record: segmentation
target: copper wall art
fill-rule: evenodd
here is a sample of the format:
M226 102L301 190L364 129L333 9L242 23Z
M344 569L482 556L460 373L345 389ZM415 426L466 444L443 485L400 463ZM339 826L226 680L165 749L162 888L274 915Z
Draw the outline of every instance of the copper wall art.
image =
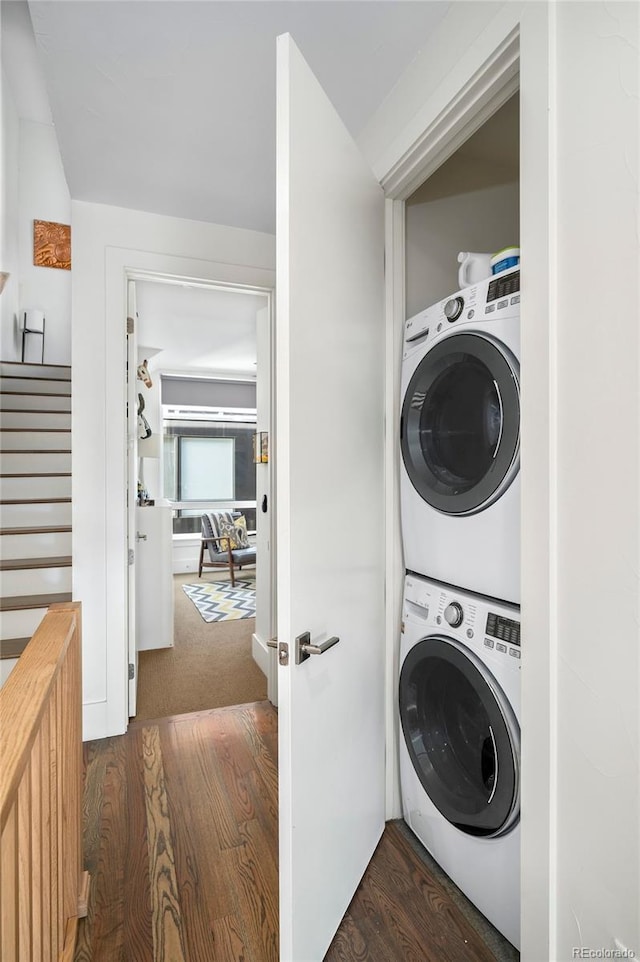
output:
M34 220L34 265L71 270L71 226L52 222Z

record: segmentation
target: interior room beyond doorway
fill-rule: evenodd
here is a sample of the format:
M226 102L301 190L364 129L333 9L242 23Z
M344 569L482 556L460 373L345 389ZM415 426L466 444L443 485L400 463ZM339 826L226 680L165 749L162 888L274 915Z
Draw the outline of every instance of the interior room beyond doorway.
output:
M222 510L242 514L249 532L256 532L256 486L258 469L253 456L257 417L257 328L268 316L266 295L247 291L168 283L151 280L136 280L137 345L138 363L145 365L149 378L137 380L139 407L139 501L137 516L140 539L136 552L136 630L138 650L138 683L136 721L267 699L267 679L254 658L256 565L235 570L236 588L232 594L228 568L198 567L203 513ZM165 630L149 631L145 621L147 612L157 611L159 603L171 613ZM255 534L249 534L248 541L255 544Z

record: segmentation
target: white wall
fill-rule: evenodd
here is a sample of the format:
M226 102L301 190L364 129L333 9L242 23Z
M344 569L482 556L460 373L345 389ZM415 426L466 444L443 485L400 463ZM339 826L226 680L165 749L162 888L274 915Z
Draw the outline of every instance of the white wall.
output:
M505 247L519 245L519 183L510 183L433 199L406 205L406 312L409 317L459 289L457 256L460 251L475 251L492 253Z
M360 142L380 178L385 178L515 27L520 34L522 183L521 204L521 245L523 253L522 358L523 605L522 818L523 960L572 959L574 948L613 950L615 937L637 954L640 950L638 808L640 777L638 741L638 552L640 520L638 461L640 454L638 344L638 8L637 4L456 4L363 134Z
M76 201L72 202L72 226L74 241L74 268L72 273L73 419L73 451L74 597L83 602L84 714L84 738L91 739L124 732L127 719L125 666L126 660L125 394L124 390L126 291L126 272L154 272L182 278L205 278L233 284L270 288L274 285L275 243L271 235Z
M33 262L33 219L70 224L71 202L62 165L55 129L52 125L20 119L19 189L19 242L20 264L19 269L20 309L37 308L45 312L46 326L44 361L53 364L69 364L71 359L71 272L67 270L35 266ZM40 339L31 337L33 345L29 345L32 359L41 359L38 349ZM72 265L73 261L73 241L72 237Z
M33 266L33 219L70 223L70 198L62 166L55 129L52 125L18 117L9 82L3 75L2 106L2 251L0 270L11 271L11 276L0 301L1 315L0 352L3 360L20 360L22 339L17 327L18 313L28 307L44 310L46 320L44 362L56 364L70 364L71 326L71 271ZM26 360L41 360L41 339L31 337L27 343Z
M557 95L556 99L557 173L558 552L557 899L559 957L569 957L573 944L612 947L613 936L640 953L639 715L638 708L639 655L640 433L638 400L640 396L640 335L638 179L640 9L637 4L565 4L557 9Z
M2 250L0 269L12 274L1 301L0 356L5 360L19 360L21 353L22 340L16 325L17 315L26 308L42 308L46 317L45 361L51 363L70 363L70 312L71 280L70 271L33 266L33 219L70 223L70 199L48 101L47 91L37 52L27 3L1 4L0 19L2 66ZM41 360L41 338L29 337L26 358Z
M18 296L19 280L19 222L18 189L19 121L15 104L8 81L3 70L2 77L2 140L0 154L0 174L2 209L0 217L1 244L0 259L0 271L9 271L11 275L0 298L0 356L3 360L16 358L16 320L19 308Z

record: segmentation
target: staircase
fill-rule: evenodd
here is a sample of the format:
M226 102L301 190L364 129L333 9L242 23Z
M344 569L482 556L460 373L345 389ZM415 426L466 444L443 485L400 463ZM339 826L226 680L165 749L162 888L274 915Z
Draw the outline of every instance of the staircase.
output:
M67 366L0 362L0 655L2 660L15 659L19 656L52 603L71 601L71 369Z

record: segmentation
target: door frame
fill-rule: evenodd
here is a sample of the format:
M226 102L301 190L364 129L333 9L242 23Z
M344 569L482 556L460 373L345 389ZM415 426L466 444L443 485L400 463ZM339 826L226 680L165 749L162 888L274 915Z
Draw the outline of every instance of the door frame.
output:
M260 294L267 298L269 325L273 329L275 294L275 271L244 266L107 246L105 252L105 293L107 326L120 327L123 338L108 338L105 365L107 384L115 385L108 393L107 410L109 429L105 438L106 467L105 500L109 506L110 516L108 545L115 550L107 551L106 595L110 599L107 630L109 639L107 662L107 684L109 711L118 731L125 732L129 724L128 707L127 560L126 423L126 327L125 329L127 280L143 280ZM268 690L273 688L277 674L277 664L273 650L269 648ZM276 577L272 559L270 574L272 586ZM269 469L275 477L275 462L271 458ZM272 544L275 538L275 522L272 518ZM271 611L271 623L274 628L275 610Z
M126 269L127 281L139 281L176 286L217 290L224 292L251 293L265 298L265 306L259 310L259 314L265 311L266 330L262 343L262 350L258 347L258 354L267 354L266 360L262 360L261 366L268 370L266 398L268 407L266 418L270 431L274 436L275 404L271 388L272 382L274 320L273 316L274 292L261 290L250 285L238 285L203 279L186 281L164 273ZM274 635L277 613L275 575L275 514L273 498L270 494L272 504L268 519L267 536L270 547L268 567L268 586L264 593L268 606L266 623L268 637L263 645L255 631L252 636L252 655L267 677L267 697L277 706L277 663L270 648L266 646L266 641ZM270 490L275 487L275 445L271 442L273 452L268 464ZM135 666L135 685L137 690L138 661L136 657ZM130 599L131 588L129 583L127 595ZM131 611L128 618L131 625ZM273 550L274 560L270 557ZM136 598L134 606L139 604Z
M556 275L553 263L556 185L552 163L555 143L554 121L548 107L553 101L556 79L552 60L556 13L545 4L514 5L513 15L497 19L478 44L473 64L465 63L459 73L468 78L456 89L447 83L443 108L438 110L433 96L381 160L377 172L386 194L386 426L385 430L387 601L386 607L387 749L387 818L401 817L398 748L400 735L397 702L404 565L401 540L399 483L402 333L405 320L405 200L518 89L527 92L520 102L520 171L521 247L526 256L526 296L522 302L521 423L524 440L521 474L522 625L524 638L535 638L537 643L526 650L527 670L522 679L523 727L527 732L521 761L523 773L521 867L521 936L523 957L546 958L554 942L556 866L554 835L556 829L554 740L557 722L557 654L556 585L557 497L552 479L557 462L556 310L553 297Z

